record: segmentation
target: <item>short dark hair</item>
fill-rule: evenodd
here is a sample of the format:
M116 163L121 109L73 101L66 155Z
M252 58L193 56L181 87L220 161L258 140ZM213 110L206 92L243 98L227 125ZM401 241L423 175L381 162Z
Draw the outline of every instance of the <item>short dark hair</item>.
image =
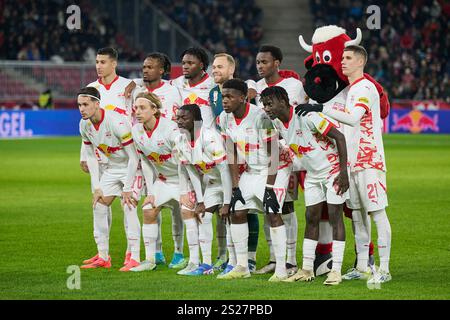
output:
M280 61L281 64L283 57L283 56L282 52L280 48L272 45L264 45L260 47L259 52L270 52L274 59Z
M170 74L171 68L171 62L169 58L166 54L158 52L152 52L154 53L150 53L146 58L147 59L148 58L158 60L160 64L163 68L164 72L164 74Z
M290 105L289 101L289 97L287 92L283 87L277 86L266 87L261 93L260 95L260 99L261 103L265 98L272 98L274 97L281 101L285 101L288 105Z
M107 55L112 59L116 61L118 60L118 54L117 50L111 47L104 47L106 48L102 48L98 49L97 54L100 55Z
M87 95L92 96L89 98L93 101L100 101L101 98L100 93L95 87L93 87L87 86L89 87L84 87L80 89L77 95ZM94 98L91 97L96 97Z
M237 78L233 78L235 79L230 79L224 82L222 88L225 89L235 89L241 92L245 96L247 96L248 88L247 84L242 80Z
M197 104L187 104L180 107L179 110L182 110L190 112L193 116L194 117L194 121L202 121L202 118L200 108Z
M354 52L354 54L362 56L364 60L364 65L366 64L368 59L368 55L367 52L363 46L357 45L351 45L344 48L344 53L345 51L349 51Z
M206 71L209 65L209 58L206 52L202 48L198 47L193 47L186 49L181 55L181 59L187 54L192 55L198 58L203 64L203 70Z

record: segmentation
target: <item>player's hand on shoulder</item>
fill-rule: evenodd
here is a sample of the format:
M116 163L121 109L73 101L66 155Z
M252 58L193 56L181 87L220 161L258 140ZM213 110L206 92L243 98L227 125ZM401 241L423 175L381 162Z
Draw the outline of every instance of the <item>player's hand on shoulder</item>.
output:
M334 179L333 185L336 191L337 195L343 195L349 188L349 180L347 171L341 171L338 176Z
M256 98L257 94L257 91L256 90L252 88L248 88L248 92L247 95L248 101L252 100L252 99Z
M80 166L82 171L86 173L89 173L89 169L87 163L87 161L80 161Z
M295 107L295 113L299 116L304 116L309 113L312 112L322 112L323 110L323 104L315 104L303 103L305 104L300 104Z
M127 98L127 99L131 97L132 92L136 86L136 83L133 81L131 81L126 87L124 93L125 98Z

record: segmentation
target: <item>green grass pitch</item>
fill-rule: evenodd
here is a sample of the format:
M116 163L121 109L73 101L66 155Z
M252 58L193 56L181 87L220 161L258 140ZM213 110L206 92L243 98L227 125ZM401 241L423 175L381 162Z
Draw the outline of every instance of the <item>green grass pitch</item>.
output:
M381 290L368 290L364 281L344 282L336 287L325 287L322 283L325 278L319 277L312 283L268 283L269 275L255 275L248 279L221 281L212 276L184 277L165 267L158 267L157 271L140 273L123 273L118 271L122 264L125 247L123 216L117 200L113 206L113 223L111 239L112 270L81 270L81 290L71 290L67 288L68 268L93 255L96 251L92 233L92 216L89 177L79 170L79 156L80 138L66 138L17 140L0 140L0 247L0 299L7 299L272 299L450 299L450 135L386 135L384 139L387 158L389 206L387 210L392 225L391 282L383 285ZM170 260L173 250L169 212L163 212L163 242L166 259ZM346 218L347 241L343 271L352 266L354 259L354 243L350 221ZM301 264L301 248L304 226L304 201L297 201L296 206L299 223L298 251L297 258ZM261 226L257 259L258 269L268 261L268 251ZM373 238L376 242L376 232L373 226ZM214 242L213 258L217 250ZM185 239L185 255L188 250Z

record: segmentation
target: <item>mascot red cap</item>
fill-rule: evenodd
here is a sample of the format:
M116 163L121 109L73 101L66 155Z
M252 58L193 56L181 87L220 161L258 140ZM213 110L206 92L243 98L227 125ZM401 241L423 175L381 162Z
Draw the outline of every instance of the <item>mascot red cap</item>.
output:
M303 49L312 54L304 60L305 67L308 71L305 75L305 84L304 88L309 97L320 103L324 103L330 100L349 84L347 77L343 74L341 62L345 47L352 45L357 45L361 42L362 36L361 30L357 27L357 34L355 39L351 39L346 33L345 29L332 25L316 28L312 38L312 45L307 44L301 35L299 37L299 42ZM387 94L379 83L365 72L364 76L375 85L380 96L380 114L383 119L388 115L390 106Z

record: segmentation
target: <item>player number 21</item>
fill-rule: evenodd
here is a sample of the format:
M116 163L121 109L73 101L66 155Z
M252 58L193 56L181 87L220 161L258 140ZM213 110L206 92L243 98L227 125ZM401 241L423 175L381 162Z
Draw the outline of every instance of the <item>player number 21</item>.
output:
M368 192L368 198L371 200L378 198L378 194L377 185L376 183L372 184L368 184L367 186Z

